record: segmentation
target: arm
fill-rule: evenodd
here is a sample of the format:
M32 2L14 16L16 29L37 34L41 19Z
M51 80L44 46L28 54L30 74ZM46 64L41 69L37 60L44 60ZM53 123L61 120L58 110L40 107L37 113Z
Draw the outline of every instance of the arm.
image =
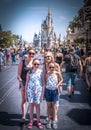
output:
M60 67L58 63L55 63L55 70L60 73L61 71L60 72Z
M79 60L80 72L80 78L82 75L83 69L82 65L81 60Z
M29 71L26 76L26 81L25 88L27 89L28 84L30 76Z
M58 73L57 76L58 74L58 86L62 85L63 80L62 75Z
M22 70L22 62L20 62L18 66L18 69L17 78L21 86L23 85L22 82L21 74Z
M44 99L45 88L46 80L46 73L44 76L44 70L42 73L42 91L41 98Z
M58 83L57 87L59 92L62 92L62 86L63 78L61 74L59 73L57 73L58 77Z

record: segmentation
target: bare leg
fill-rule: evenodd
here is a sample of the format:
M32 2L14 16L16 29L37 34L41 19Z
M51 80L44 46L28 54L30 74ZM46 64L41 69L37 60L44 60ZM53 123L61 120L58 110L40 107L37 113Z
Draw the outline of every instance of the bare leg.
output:
M36 110L37 122L41 121L40 120L40 104L36 104Z
M33 121L33 117L34 111L34 103L30 103L30 121L34 122Z
M22 115L22 119L25 119L26 113L26 98L25 93L25 89L21 89L21 93L22 99L21 103Z
M71 86L69 86L67 87L68 95L72 94L71 93Z
M86 82L88 86L89 89L90 85L88 74L86 72L85 76L86 78Z
M56 103L52 103L52 107L53 113L52 112L53 117L53 121L56 121L57 115L57 108Z
M48 119L49 121L51 119L52 111L52 103L51 102L47 102L47 107Z
M74 94L74 91L75 87L76 86L72 85L72 94Z

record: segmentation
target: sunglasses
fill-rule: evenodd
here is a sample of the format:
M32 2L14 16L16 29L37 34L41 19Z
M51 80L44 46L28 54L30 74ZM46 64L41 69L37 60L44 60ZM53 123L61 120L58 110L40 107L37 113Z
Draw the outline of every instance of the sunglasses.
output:
M50 56L45 56L45 58L48 58L52 56Z
M49 67L49 69L53 68L52 69L55 67Z
M41 64L35 63L34 66L39 66Z
M29 55L34 55L36 53L29 52Z

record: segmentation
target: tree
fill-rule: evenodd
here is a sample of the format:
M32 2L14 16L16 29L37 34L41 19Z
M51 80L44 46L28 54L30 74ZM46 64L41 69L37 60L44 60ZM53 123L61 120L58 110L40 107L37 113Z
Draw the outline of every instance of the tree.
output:
M79 17L77 16L75 16L72 21L69 22L69 27L72 31L73 32L74 32L74 28L78 27L79 29L80 24Z
M0 23L0 33L2 31L2 27Z

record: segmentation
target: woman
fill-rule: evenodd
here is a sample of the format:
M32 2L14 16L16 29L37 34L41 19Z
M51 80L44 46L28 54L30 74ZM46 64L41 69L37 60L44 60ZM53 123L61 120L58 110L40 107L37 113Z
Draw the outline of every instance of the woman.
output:
M38 128L41 129L43 128L42 123L40 121L40 104L42 97L42 84L43 86L42 79L42 71L43 70L39 69L40 62L36 57L33 61L33 65L32 70L31 72L27 73L27 78L25 88L26 86L27 98L30 105L30 120L27 127L28 129L32 129L33 123L34 105L36 108L37 123Z
M25 121L26 109L26 93L25 89L26 77L28 71L31 70L32 66L32 64L35 52L33 48L32 48L28 50L28 54L26 55L28 55L27 58L21 61L20 62L18 66L18 76L17 77L19 81L21 93L21 99L22 97L21 102L22 116L22 117L21 121Z

